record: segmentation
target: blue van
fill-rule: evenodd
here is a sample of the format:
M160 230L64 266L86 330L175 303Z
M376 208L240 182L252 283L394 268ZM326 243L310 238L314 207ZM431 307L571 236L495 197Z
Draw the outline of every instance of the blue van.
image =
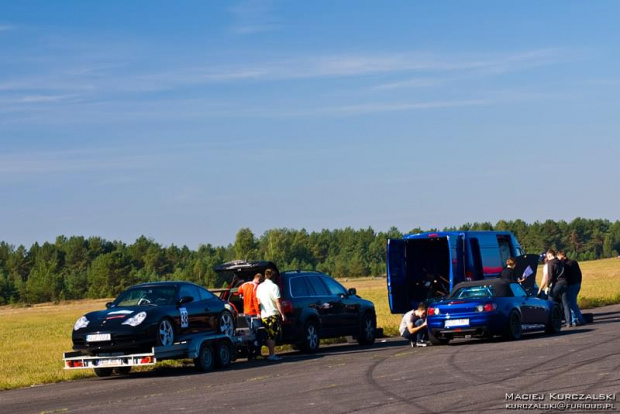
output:
M523 256L523 251L513 233L505 231L457 231L453 232L429 232L404 236L404 239L388 239L387 282L390 309L392 313L405 313L416 307L419 302L447 295L457 283L465 281L482 280L488 278L495 278L499 276L508 258Z

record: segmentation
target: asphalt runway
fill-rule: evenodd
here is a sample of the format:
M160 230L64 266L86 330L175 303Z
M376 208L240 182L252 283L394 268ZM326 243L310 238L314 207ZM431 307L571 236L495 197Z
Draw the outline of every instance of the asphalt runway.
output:
M564 405L564 412L593 412L594 404L600 404L598 412L620 412L620 304L594 309L595 323L584 327L567 329L557 335L527 334L519 341L458 340L446 346L411 348L405 340L394 338L378 341L372 348L346 344L323 347L316 355L306 355L295 352L285 354L281 362L237 360L228 370L200 374L192 368L167 368L120 377L96 378L0 392L0 413L167 413L171 412L298 413L429 413L546 412L552 403L559 411Z

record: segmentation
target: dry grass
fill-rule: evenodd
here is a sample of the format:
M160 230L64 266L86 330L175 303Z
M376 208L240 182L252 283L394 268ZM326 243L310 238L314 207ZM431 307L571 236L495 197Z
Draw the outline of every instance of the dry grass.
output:
M74 323L78 317L92 310L103 309L106 299L66 302L60 305L47 304L30 307L0 307L0 385L0 389L8 389L94 376L92 370L64 371L62 363L62 353L71 349L71 331ZM584 276L579 302L581 307L585 308L615 303L620 303L620 259L608 259L581 263ZM347 287L356 287L360 296L375 302L378 326L383 328L386 335L396 335L401 317L390 313L388 304L386 282L384 278L364 278L358 279L340 280ZM183 364L182 360L171 364Z

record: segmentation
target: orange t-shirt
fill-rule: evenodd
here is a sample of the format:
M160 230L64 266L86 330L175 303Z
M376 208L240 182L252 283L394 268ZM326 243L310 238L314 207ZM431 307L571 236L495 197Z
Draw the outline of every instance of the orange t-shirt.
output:
M258 301L256 295L256 291L258 284L253 281L249 281L242 284L239 288L239 293L243 296L244 306L244 314L254 316L260 314L259 306Z

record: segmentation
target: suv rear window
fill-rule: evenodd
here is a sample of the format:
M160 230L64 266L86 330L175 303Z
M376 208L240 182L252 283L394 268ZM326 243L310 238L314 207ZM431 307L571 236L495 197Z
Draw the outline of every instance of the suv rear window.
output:
M304 277L291 277L290 280L290 291L292 297L304 297L311 296L307 285Z

